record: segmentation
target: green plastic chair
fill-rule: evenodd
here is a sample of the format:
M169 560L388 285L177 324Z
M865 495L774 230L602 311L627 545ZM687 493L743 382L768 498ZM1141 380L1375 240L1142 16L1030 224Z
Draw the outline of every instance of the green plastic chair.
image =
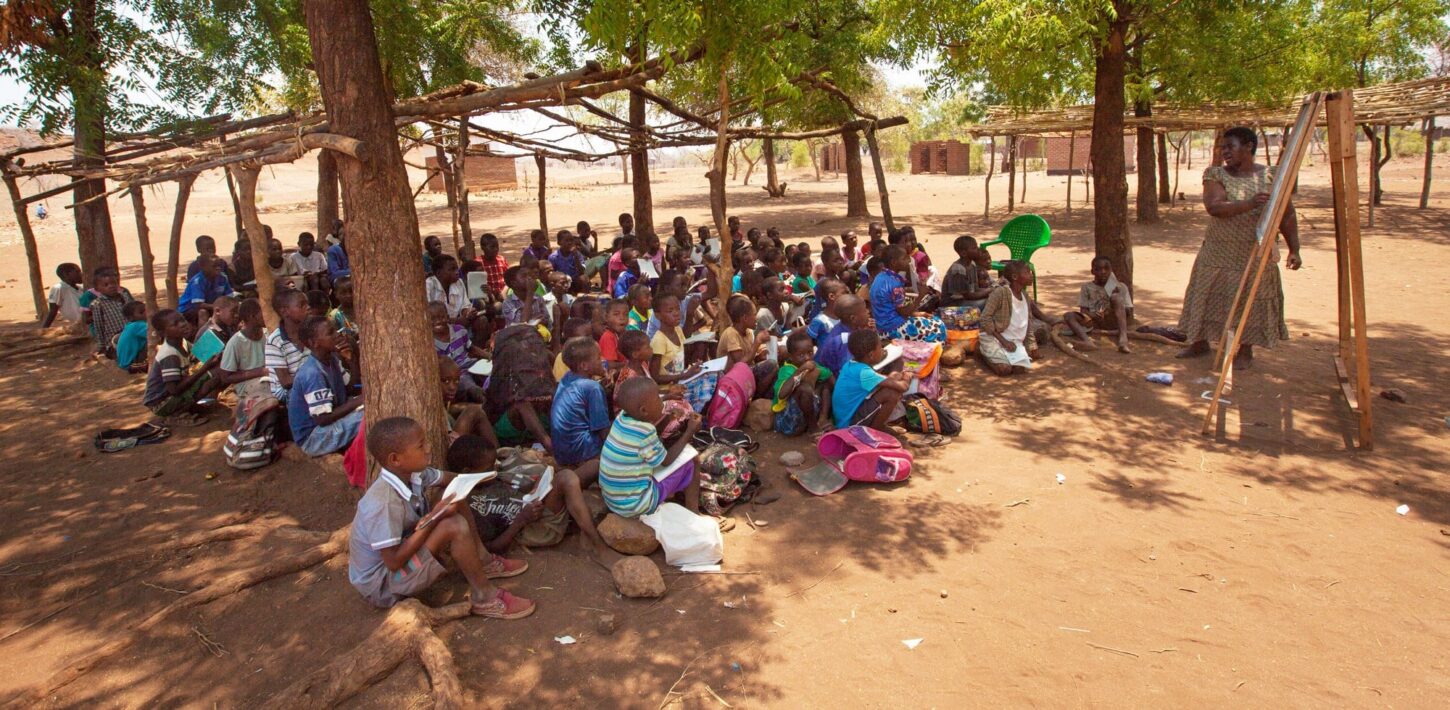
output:
M1027 262L1033 275L1033 299L1037 297L1035 266L1031 262L1032 255L1038 250L1049 245L1051 241L1051 230L1047 222L1041 216L1034 214L1024 214L1009 220L1002 228L997 239L981 243L980 248L1001 244L1008 246L1011 260ZM993 260L990 266L999 273L1004 266L1005 262Z

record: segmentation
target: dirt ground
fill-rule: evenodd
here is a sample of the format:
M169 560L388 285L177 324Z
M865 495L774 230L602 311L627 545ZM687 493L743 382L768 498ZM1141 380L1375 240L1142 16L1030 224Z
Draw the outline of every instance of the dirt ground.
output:
M1209 705L1444 707L1450 692L1450 505L1444 473L1450 469L1450 324L1436 315L1450 312L1450 193L1439 187L1429 210L1417 210L1419 159L1402 159L1386 168L1387 201L1364 236L1374 388L1399 387L1407 403L1375 399L1377 446L1372 453L1356 451L1328 358L1335 349L1333 230L1323 161L1306 166L1299 197L1305 268L1284 278L1291 340L1261 355L1239 379L1218 437L1199 436L1208 360L1176 361L1169 346L1140 343L1132 356L1099 350L1091 366L1045 348L1046 364L1026 377L998 380L974 365L947 372L945 399L964 418L965 432L946 448L919 452L913 479L891 488L856 484L829 498L812 498L789 482L776 457L803 444L767 435L758 461L781 501L737 510L722 576L673 576L661 602L626 600L575 548L522 551L532 570L504 585L539 602L538 614L517 623L467 619L441 627L471 703L492 708L555 705L656 708L672 701L695 707ZM223 423L179 431L166 443L102 457L90 445L97 429L142 421L141 380L83 362L80 349L0 365L0 488L0 655L6 662L0 698L14 698L217 574L257 566L299 548L278 536L175 550L175 539L247 516L328 532L349 523L357 495L340 476L287 460L252 474L229 470L219 454ZM52 705L252 706L357 644L384 619L349 588L343 556L319 568L277 579L177 616L47 701ZM1152 226L1134 225L1138 314L1149 322L1173 325L1203 228L1196 159L1180 180L1187 199ZM943 269L956 234L992 235L1005 220L1005 178L993 180L992 216L982 219L982 178L891 175L897 221L913 223ZM1071 217L1063 209L1064 179L1034 173L1022 211L1039 212L1054 226L1054 243L1037 256L1042 303L1069 309L1092 256L1091 213L1079 180ZM731 213L806 241L862 223L844 219L844 182L800 172L784 200L768 200L758 186L730 187ZM587 219L605 229L631 201L615 167L550 175L553 228ZM305 163L263 173L263 219L285 238L312 226L312 171ZM474 196L474 229L499 232L514 256L538 218L530 189ZM695 225L709 216L703 167L657 171L654 192L659 227L678 213ZM6 213L0 222L0 318L16 324L29 318L23 254ZM413 661L347 703L361 708L429 705L428 678ZM231 208L219 175L200 180L187 218L185 260L197 233L231 234ZM53 200L50 219L38 225L46 276L76 253L68 210ZM129 202L111 203L128 287L141 294ZM163 262L172 196L148 193L154 248ZM438 195L418 200L424 232L447 235L447 211ZM463 598L456 579L424 599L432 606ZM1143 375L1162 370L1176 375L1172 387L1146 383ZM597 630L602 613L616 616L617 632Z

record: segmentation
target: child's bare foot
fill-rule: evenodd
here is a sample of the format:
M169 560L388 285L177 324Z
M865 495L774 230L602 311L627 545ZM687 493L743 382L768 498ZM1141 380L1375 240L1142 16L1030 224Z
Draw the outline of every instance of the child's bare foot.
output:
M1083 338L1075 341L1071 344L1077 349L1086 350L1097 350L1097 345L1089 338Z
M1117 352L1124 354L1129 354L1132 352L1127 341L1125 340L1120 340L1117 345Z
M471 614L490 618L512 620L526 617L532 614L536 608L535 602L514 595L506 590L499 588L491 598L479 600L475 595L471 595L472 604L470 608Z
M607 571L611 571L615 563L625 557L611 548L601 540L591 540L586 536L580 535L580 546L591 559Z
M1205 341L1196 341L1183 349L1174 356L1179 359L1185 359L1200 356L1208 353L1210 349L1209 344Z

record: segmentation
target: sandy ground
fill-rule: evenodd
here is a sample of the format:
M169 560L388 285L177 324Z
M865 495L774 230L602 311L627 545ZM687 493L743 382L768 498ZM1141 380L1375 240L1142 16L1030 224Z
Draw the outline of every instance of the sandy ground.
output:
M1239 380L1219 436L1199 436L1208 361L1174 361L1170 347L1142 343L1130 357L1099 350L1094 367L1046 349L1047 362L1028 377L1001 381L972 365L948 372L945 400L964 416L966 431L948 447L919 453L913 480L891 488L856 484L832 497L813 499L788 482L775 457L800 443L767 436L759 458L766 479L786 494L778 503L738 510L739 526L725 538L730 576L670 577L670 592L660 603L619 599L608 578L572 548L527 551L532 571L505 585L540 602L539 613L519 623L466 620L444 627L471 702L492 708L569 704L655 708L672 699L703 707L822 706L1178 705L1443 707L1450 694L1450 505L1443 476L1450 467L1450 325L1436 314L1450 313L1450 202L1439 189L1430 210L1416 210L1418 162L1405 158L1386 169L1388 200L1364 238L1375 389L1400 387L1408 403L1374 400L1378 445L1373 453L1354 451L1329 362L1335 347L1333 233L1323 164L1307 166L1300 198L1305 268L1285 277L1291 340L1266 353ZM8 661L0 698L22 691L218 573L246 568L296 548L285 540L218 544L175 553L165 543L241 512L329 531L349 522L355 495L339 477L288 460L253 474L227 470L219 453L222 424L182 431L163 444L101 458L89 446L96 429L143 420L139 380L79 363L80 351L0 366L0 462L0 657ZM54 705L255 706L297 677L356 645L383 619L348 587L343 558L323 567L270 582L185 614L53 698ZM1139 315L1172 325L1207 218L1198 204L1198 161L1181 179L1188 200L1151 228L1133 224ZM992 235L1005 220L1005 179L995 180L992 217L982 219L982 178L892 175L897 220L917 225L934 259L945 267L956 234ZM1054 244L1037 256L1043 303L1069 309L1092 256L1090 208L1063 212L1063 180L1036 173L1024 209L1043 214L1054 227ZM791 239L811 239L846 228L842 181L796 174L786 200L769 201L758 187L731 186L731 209L750 225L779 225ZM616 168L559 176L549 208L556 227L584 218L606 226L630 201ZM263 218L286 237L311 226L312 173L306 165L280 167L263 177ZM508 237L512 255L537 217L530 190L477 195L473 222ZM709 215L701 169L680 168L656 174L655 201L659 224L678 213L695 224ZM427 677L411 662L350 703L355 706L426 707ZM0 319L22 322L30 309L21 247L9 241L0 246ZM221 178L199 181L186 235L227 234L232 220ZM68 212L52 202L53 217L39 227L46 271L75 255ZM135 277L136 252L128 202L112 205L126 274ZM162 258L172 200L166 191L148 195L155 249ZM425 233L448 234L441 198L425 195L418 202ZM122 566L92 560L136 547L149 553ZM462 598L456 580L428 596L430 605ZM1157 369L1177 376L1170 388L1142 381ZM620 620L612 636L595 629L604 612Z

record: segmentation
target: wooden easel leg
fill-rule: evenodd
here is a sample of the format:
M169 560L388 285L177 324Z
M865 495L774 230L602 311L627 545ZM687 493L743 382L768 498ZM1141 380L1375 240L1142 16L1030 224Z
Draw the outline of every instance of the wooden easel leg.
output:
M1339 279L1339 355L1335 363L1337 377L1347 405L1358 417L1359 448L1372 451L1374 440L1372 414L1373 400L1370 391L1370 375L1367 345L1367 324L1358 203L1358 173L1352 91L1346 90L1335 95L1327 104L1332 183L1334 199L1337 253L1336 257ZM1353 362L1352 376L1349 365Z

